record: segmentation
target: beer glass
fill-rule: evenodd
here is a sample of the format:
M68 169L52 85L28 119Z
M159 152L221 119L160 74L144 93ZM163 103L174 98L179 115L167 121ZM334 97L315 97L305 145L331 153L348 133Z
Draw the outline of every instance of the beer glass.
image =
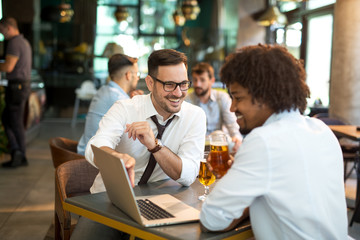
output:
M204 194L198 197L199 200L204 201L209 193L209 185L211 185L215 180L216 179L214 174L209 170L206 160L207 155L205 151L205 153L204 155L205 159L201 160L200 165L199 175L198 177L201 184L204 185L205 190Z
M221 132L222 133L214 133L210 135L210 155L209 162L212 168L213 173L214 173L217 178L220 178L225 175L228 170L230 167L228 163L230 159L228 148L228 144L227 139L225 134Z

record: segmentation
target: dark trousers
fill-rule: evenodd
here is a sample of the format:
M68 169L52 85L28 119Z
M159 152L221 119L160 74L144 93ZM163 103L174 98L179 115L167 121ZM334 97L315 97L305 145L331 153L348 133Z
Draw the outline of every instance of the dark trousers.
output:
M5 132L7 136L11 153L12 153L16 150L22 151L24 157L25 155L26 147L24 121L24 115L25 105L29 96L30 92L30 87L29 83L20 83L22 82L12 83L10 79L5 91L5 107L2 114L2 121L4 128Z

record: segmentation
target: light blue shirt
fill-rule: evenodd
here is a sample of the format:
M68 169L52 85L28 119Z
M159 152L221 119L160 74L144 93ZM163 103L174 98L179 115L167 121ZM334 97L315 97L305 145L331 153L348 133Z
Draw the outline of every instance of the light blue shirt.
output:
M99 123L101 119L114 103L118 100L129 99L129 97L123 89L119 85L112 81L111 80L108 84L101 87L93 98L90 105L86 118L84 133L81 137L77 149L77 153L84 155L87 144L91 137L94 136L99 127Z
M235 219L239 218L246 207L250 207L251 226L256 239L317 239L347 239L347 213L343 177L343 162L342 153L338 141L330 129L321 120L302 116L298 111L286 112L275 114L268 118L264 125L253 130L244 138L242 144L236 154L234 162L227 174L218 181L203 205L200 220L205 227L211 230L220 230L226 228Z
M208 135L217 130L223 130L223 127L225 127L231 137L237 136L240 140L242 138L239 132L239 127L236 121L236 117L234 113L230 112L231 100L228 94L224 92L215 90L216 89L211 89L211 93L209 101L206 103L201 103L199 97L196 96L195 91L187 95L186 100L187 101L202 108L205 112L207 120L207 135Z

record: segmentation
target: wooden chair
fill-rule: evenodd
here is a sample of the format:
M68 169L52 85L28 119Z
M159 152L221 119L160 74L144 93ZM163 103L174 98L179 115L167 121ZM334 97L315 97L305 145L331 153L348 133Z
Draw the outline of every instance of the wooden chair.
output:
M67 138L61 137L54 137L49 140L49 144L51 152L54 167L56 168L57 167L61 164L67 161L77 159L81 159L86 158L82 155L77 153L77 148L78 142Z
M68 161L62 164L56 168L55 173L55 239L61 239L66 240L70 239L71 234L76 224L71 222L71 216L70 212L64 210L62 204L66 198L79 195L90 194L90 188L93 184L94 180L98 173L98 169L93 166L85 159L75 159L77 160Z

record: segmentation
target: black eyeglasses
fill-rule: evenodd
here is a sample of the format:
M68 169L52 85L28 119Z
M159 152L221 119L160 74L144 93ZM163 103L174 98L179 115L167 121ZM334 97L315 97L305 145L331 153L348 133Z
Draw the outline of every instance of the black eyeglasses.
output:
M158 82L160 82L163 86L164 91L168 92L172 92L173 91L179 86L181 91L185 91L189 89L191 86L191 81L186 81L188 80L178 83L176 83L171 81L165 82L157 78L150 75L148 76L150 76L155 80Z

